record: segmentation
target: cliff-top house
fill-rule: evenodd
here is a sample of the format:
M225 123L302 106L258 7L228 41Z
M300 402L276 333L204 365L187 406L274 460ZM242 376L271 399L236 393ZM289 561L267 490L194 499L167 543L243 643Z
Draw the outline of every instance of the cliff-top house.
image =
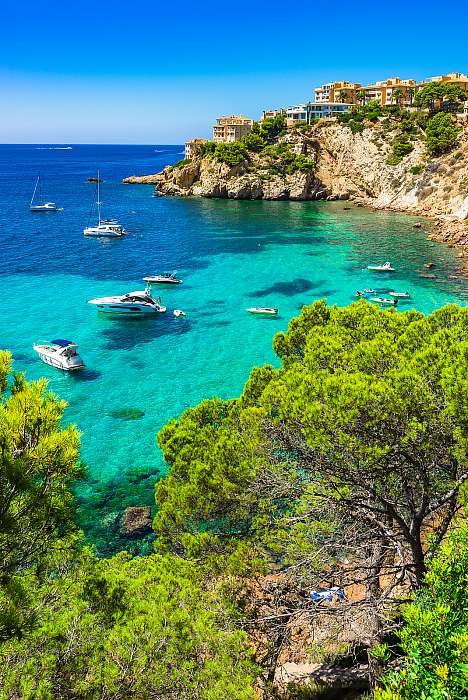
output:
M198 147L202 145L207 143L207 139L201 138L195 138L186 142L184 150L185 159L188 160L194 158L197 153Z
M217 143L231 143L237 141L251 132L254 121L242 115L232 115L230 116L223 116L218 118L215 125L213 125L213 141Z
M348 81L337 81L328 83L314 89L315 97L315 103L327 103L331 104L336 103L346 103L357 104L357 92L362 89L362 85L359 83L352 83Z

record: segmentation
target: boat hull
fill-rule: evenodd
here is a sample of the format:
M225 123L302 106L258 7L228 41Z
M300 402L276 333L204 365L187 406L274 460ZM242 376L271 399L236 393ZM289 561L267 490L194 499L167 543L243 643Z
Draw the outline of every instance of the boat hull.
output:
M104 229L100 230L96 228L88 228L84 229L84 236L91 237L99 237L114 238L121 237L125 234L114 231L110 229Z
M267 308L248 308L247 312L254 315L259 315L274 316L278 314L278 309L272 308L271 309Z
M182 280L174 279L162 279L157 277L153 277L149 276L150 277L144 277L143 280L149 284L170 285L177 285L182 283Z
M159 313L163 313L166 311L166 307L159 307L157 310L153 307L141 305L130 305L106 304L95 304L98 311L102 313L113 314L137 316L138 315L154 315Z
M59 208L55 207L50 207L32 206L31 208L30 206L30 211L34 213L43 212L57 212Z
M55 368L60 369L64 371L75 371L80 370L86 368L84 363L80 357L80 361L75 364L71 364L65 363L59 358L54 357L47 353L41 351L34 348L40 359L46 364Z

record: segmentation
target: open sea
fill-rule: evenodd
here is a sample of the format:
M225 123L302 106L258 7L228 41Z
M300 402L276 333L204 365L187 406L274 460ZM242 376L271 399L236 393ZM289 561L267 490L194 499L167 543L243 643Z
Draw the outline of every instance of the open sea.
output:
M15 371L24 371L29 379L48 377L51 389L68 402L65 419L78 425L82 435L82 458L89 470L89 481L77 486L80 524L101 555L125 548L136 553L150 550L152 536L136 542L123 538L118 527L124 507L131 505L154 505L154 483L165 470L156 442L157 431L170 419L201 400L212 396L231 397L239 394L253 366L276 361L271 348L273 338L304 305L326 296L331 304L346 305L352 301L356 290L369 286L411 292L411 301L398 304L400 309L416 308L426 313L446 303L467 304L468 286L457 272L456 250L427 241L424 230L412 228L418 218L354 207L344 202L253 202L153 197L152 186L124 186L120 181L127 175L154 173L184 157L182 146L4 146L0 146L0 347L13 351ZM110 318L85 302L93 297L118 294L144 288L143 276L174 269L185 282L177 287L155 289L169 311L154 318ZM74 339L88 368L71 376L42 364L32 349L33 341L58 337ZM83 237L96 185L86 182L101 168L103 217L118 219L130 233L122 239L100 240ZM58 213L29 213L29 202L39 170L47 198L64 208ZM255 305L280 307L278 317L253 317L244 310ZM367 272L367 264L391 261L397 272L377 275ZM435 281L418 277L427 261L435 262ZM171 312L177 307L186 311L186 318L176 319Z

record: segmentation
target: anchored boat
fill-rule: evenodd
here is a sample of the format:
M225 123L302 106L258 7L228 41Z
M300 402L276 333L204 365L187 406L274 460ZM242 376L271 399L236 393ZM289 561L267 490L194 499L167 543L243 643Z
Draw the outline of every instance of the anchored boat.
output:
M278 308L270 307L252 307L247 309L247 312L252 314L265 315L277 315L278 313Z
M391 296L398 299L409 299L412 297L411 296L408 292L404 292L390 291L389 294Z
M391 305L396 306L398 303L398 299L391 299L384 297L371 297L369 301L373 302L386 305Z
M115 314L140 315L144 314L165 313L166 307L161 305L161 300L159 297L155 299L151 295L151 290L148 286L145 290L130 292L126 294L118 296L112 296L93 299L88 301L88 303L97 306L98 311Z
M56 212L60 210L54 202L42 202L42 188L41 183L40 172L37 178L32 197L30 203L30 212ZM39 187L39 203L34 204L35 197Z
M144 281L150 284L181 284L182 280L178 279L175 273L164 273L159 275L143 277L143 281Z
M370 265L366 268L370 271L379 272L394 272L395 268L392 267L390 262L385 262L384 264L380 265Z
M88 224L83 232L85 236L92 237L105 237L109 238L116 237L122 237L127 233L122 225L116 220L108 220L102 219L101 211L100 190L100 186L101 180L99 171L98 170L96 181L96 187L95 198L97 196L96 204L98 213L98 220L96 225L92 226L89 225L94 207L94 199L93 201L88 219Z
M32 346L43 362L51 366L67 371L73 371L84 368L85 364L77 352L77 345L73 341L62 339L58 339L50 341L39 341Z

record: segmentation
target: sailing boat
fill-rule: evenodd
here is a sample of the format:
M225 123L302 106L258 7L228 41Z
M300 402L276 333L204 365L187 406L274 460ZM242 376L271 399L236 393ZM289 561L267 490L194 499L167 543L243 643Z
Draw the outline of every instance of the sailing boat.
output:
M40 174L39 172L36 182L30 204L30 212L55 212L59 210L56 204L52 202L41 203L42 201L42 192ZM39 203L34 205L35 194L39 186Z
M122 226L115 220L105 220L101 218L100 184L101 182L99 170L97 176L97 186L96 184L97 199L96 203L98 212L98 223L94 226L89 225L94 205L94 199L93 201L88 219L88 224L84 231L84 236L101 237L121 237L127 233Z

